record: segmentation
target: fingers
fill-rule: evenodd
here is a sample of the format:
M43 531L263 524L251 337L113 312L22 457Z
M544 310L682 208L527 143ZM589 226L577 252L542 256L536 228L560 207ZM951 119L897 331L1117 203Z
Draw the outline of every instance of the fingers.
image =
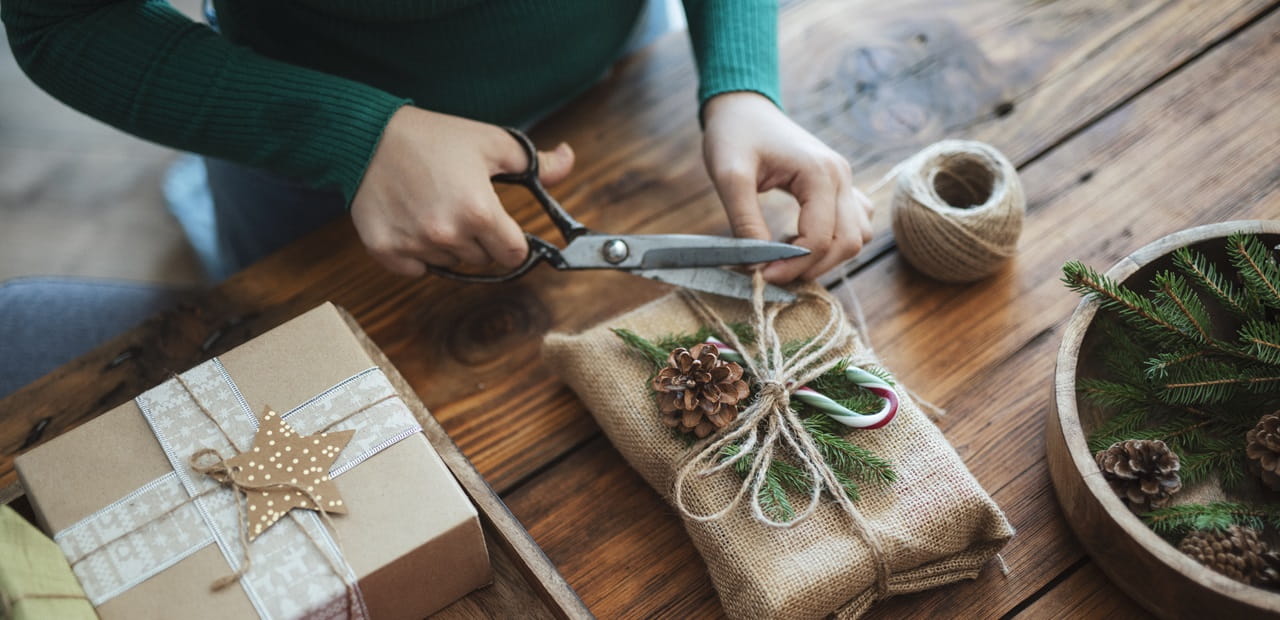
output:
M387 270L402 276L413 277L420 277L426 273L426 265L421 261L411 257L403 256L396 254L384 254L371 252L372 257Z
M759 200L756 165L747 162L740 162L735 164L720 166L711 172L713 182L725 208L734 237L767 240L771 240L771 234L761 211Z
M825 256L803 274L805 278L816 279L854 256L862 249L864 242L864 231L870 229L864 208L858 202L855 192L850 185L843 183L838 192L835 214L836 222L832 243Z
M859 210L858 218L861 229L861 238L864 246L873 239L872 221L874 214L874 204L868 196L857 188L850 185L853 194Z
M527 240L524 233L517 223L508 215L494 196L492 204L489 208L490 216L486 218L478 229L478 234L475 239L491 259L506 269L513 269L521 265L527 256L529 250Z
M821 265L833 243L835 229L838 188L833 175L818 167L805 167L796 176L788 189L799 201L801 208L798 224L798 237L791 243L811 250L809 255L772 263L766 267L763 273L766 280L776 283L787 283L801 276L814 277L814 268Z

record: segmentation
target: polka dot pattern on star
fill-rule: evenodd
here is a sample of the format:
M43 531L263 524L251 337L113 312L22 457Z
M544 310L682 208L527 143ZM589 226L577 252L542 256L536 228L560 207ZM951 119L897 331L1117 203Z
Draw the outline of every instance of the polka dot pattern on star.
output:
M348 511L327 472L354 435L354 430L328 432L305 437L298 434L274 410L268 409L262 419L251 449L227 460L228 470L244 473L235 477L246 495L250 540L255 539L291 510L297 508L344 514Z

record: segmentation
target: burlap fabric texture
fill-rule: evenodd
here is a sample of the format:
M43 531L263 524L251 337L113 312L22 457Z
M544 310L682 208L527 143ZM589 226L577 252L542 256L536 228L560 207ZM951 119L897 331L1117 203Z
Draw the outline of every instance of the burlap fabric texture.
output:
M727 614L739 618L778 618L857 617L883 596L920 591L976 576L982 567L1014 534L999 508L973 478L951 446L899 385L900 409L894 421L882 429L852 431L849 439L892 461L899 480L883 488L866 485L856 507L873 529L887 557L890 573L882 591L877 586L873 552L851 526L849 516L829 499L808 519L787 529L757 523L743 503L719 520L703 522L685 518L685 528L703 558ZM653 365L632 352L610 329L624 327L653 340L674 333L693 333L702 325L685 301L673 293L577 335L551 333L544 342L543 357L581 398L622 456L669 502L674 478L691 449L662 423L649 383ZM710 514L730 501L741 481L733 472L723 472L685 488L686 502L700 514ZM777 327L783 341L802 340L815 334L828 319L825 305L807 301L783 312ZM746 302L707 297L709 304L727 321L746 321L751 308ZM869 353L860 339L856 339L848 355ZM828 295L814 286L806 291Z

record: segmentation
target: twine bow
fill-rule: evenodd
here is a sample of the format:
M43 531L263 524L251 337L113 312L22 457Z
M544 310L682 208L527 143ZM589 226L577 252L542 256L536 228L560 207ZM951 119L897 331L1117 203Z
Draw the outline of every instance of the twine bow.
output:
M242 562L235 572L217 579L212 586L215 591L236 583L251 569L250 542L250 523L244 496L254 491L286 489L305 497L318 515L322 517L330 531L336 532L332 519L321 507L321 503L314 495L301 485L285 482L251 482L240 468L229 465L228 461L216 449L206 448L193 453L189 461L193 470L209 477L232 490L236 500L239 517L239 534L242 551ZM326 554L322 552L336 575L345 582L343 570ZM213 457L214 461L206 463L208 457ZM311 534L302 528L310 538Z
M743 365L758 384L757 397L721 432L699 443L677 471L673 490L674 504L684 517L700 522L719 520L735 508L750 490L749 509L756 522L773 527L790 528L804 521L816 511L824 489L833 496L874 558L877 595L886 595L890 570L884 546L870 524L844 492L835 472L829 467L797 414L789 407L792 393L841 363L843 357L833 354L850 346L855 337L840 305L825 296L801 293L801 297L817 300L828 307L827 321L817 334L791 355L786 357L775 323L784 305L765 307L763 299L764 281L758 269L753 277L752 325L757 341L756 356L751 355L735 333L699 295L682 290L683 299L715 333L743 355ZM778 522L765 515L759 499L770 464L788 448L796 464L804 470L813 484L806 506L791 521ZM744 458L750 458L750 467L732 500L711 514L699 514L690 507L684 491L690 477L706 478L723 471ZM725 459L723 449L734 444L741 446L737 453ZM875 361L869 358L850 360L857 366Z

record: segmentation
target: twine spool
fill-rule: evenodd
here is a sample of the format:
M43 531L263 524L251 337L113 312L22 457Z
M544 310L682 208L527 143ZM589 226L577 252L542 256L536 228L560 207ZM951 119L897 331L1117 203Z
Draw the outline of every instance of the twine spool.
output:
M929 276L945 282L970 282L992 274L1015 252L1025 213L1025 197L1016 169L1004 155L988 144L967 140L945 140L932 145L897 166L890 174L898 177L891 205L894 235L901 253L915 268Z

